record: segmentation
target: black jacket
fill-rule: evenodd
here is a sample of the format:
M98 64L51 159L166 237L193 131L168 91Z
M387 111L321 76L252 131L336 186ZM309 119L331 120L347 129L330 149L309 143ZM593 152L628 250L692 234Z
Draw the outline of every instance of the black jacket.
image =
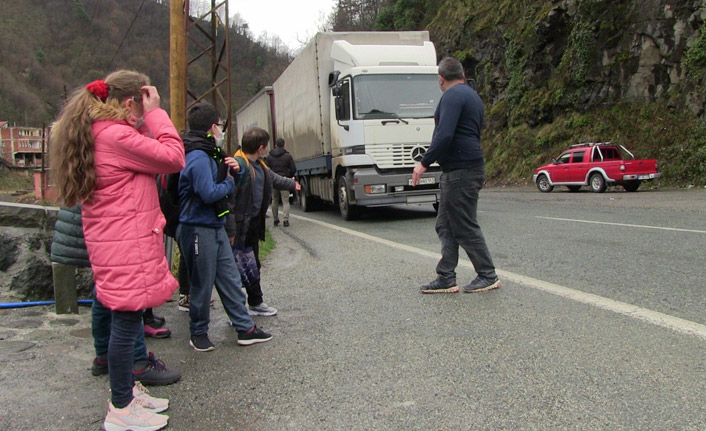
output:
M295 176L296 172L296 168L295 163L291 154L281 147L276 147L270 151L266 161L271 170L281 176L291 178Z
M79 267L90 267L90 263L85 243L83 232L81 210L81 205L70 208L61 207L58 213L51 249L51 261L57 263Z
M253 193L252 189L254 172L252 167L241 157L235 156L239 163L242 174L241 179L236 181L234 193L229 197L230 211L226 219L226 230L229 237L235 237L235 246L243 246L248 232L249 222L251 218ZM265 177L262 202L259 214L260 240L265 241L265 226L266 212L271 200L273 187L280 190L295 190L295 181L277 174L267 167L263 166Z

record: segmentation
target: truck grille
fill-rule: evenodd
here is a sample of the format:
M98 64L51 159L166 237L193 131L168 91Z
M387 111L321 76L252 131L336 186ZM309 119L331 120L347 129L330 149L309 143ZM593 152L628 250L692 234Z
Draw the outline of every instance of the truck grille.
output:
M405 144L366 144L366 152L380 169L403 168L412 168L419 162L429 146L419 143L407 143ZM417 159L413 159L413 154Z

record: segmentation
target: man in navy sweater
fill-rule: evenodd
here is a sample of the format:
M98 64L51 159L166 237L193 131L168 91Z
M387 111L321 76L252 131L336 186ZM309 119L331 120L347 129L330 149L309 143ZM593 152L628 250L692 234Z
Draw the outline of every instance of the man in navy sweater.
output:
M422 175L432 163L438 162L443 172L440 179L440 202L435 228L442 245L442 257L436 268L437 278L420 289L422 293L457 293L459 289L456 280L456 268L459 256L459 245L466 251L478 275L471 283L463 287L464 292L477 293L499 288L501 283L497 276L493 262L477 219L477 204L479 192L485 181L484 159L480 144L481 130L483 125L484 107L478 94L466 83L462 66L458 60L448 57L439 62L439 82L443 93L434 115L435 127L430 148L413 172L413 185L417 185Z

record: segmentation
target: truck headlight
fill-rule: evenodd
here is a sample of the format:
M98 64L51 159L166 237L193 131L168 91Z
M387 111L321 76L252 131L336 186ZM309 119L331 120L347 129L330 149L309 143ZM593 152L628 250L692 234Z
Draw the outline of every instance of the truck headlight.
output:
M379 185L366 185L364 189L366 194L378 194L385 193L386 191L386 187L383 183Z

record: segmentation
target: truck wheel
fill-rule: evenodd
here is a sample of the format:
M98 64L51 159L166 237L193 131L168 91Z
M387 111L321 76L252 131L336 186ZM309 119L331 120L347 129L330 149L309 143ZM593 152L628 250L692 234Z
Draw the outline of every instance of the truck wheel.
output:
M636 192L639 187L640 183L639 179L634 181L630 181L624 184L623 186L626 192Z
M304 212L310 212L315 210L317 205L316 198L311 195L309 190L308 181L302 179L301 185L301 189L299 192L299 202L301 207Z
M349 190L345 176L341 176L338 180L338 204L340 213L343 219L347 221L355 220L360 217L360 208L356 205L351 204L349 200Z
M553 190L553 186L549 181L547 176L543 174L537 178L537 182L536 184L540 192L546 193L550 192Z
M589 183L592 190L597 193L601 193L605 191L607 186L606 187L606 182L601 173L594 173L590 178Z

